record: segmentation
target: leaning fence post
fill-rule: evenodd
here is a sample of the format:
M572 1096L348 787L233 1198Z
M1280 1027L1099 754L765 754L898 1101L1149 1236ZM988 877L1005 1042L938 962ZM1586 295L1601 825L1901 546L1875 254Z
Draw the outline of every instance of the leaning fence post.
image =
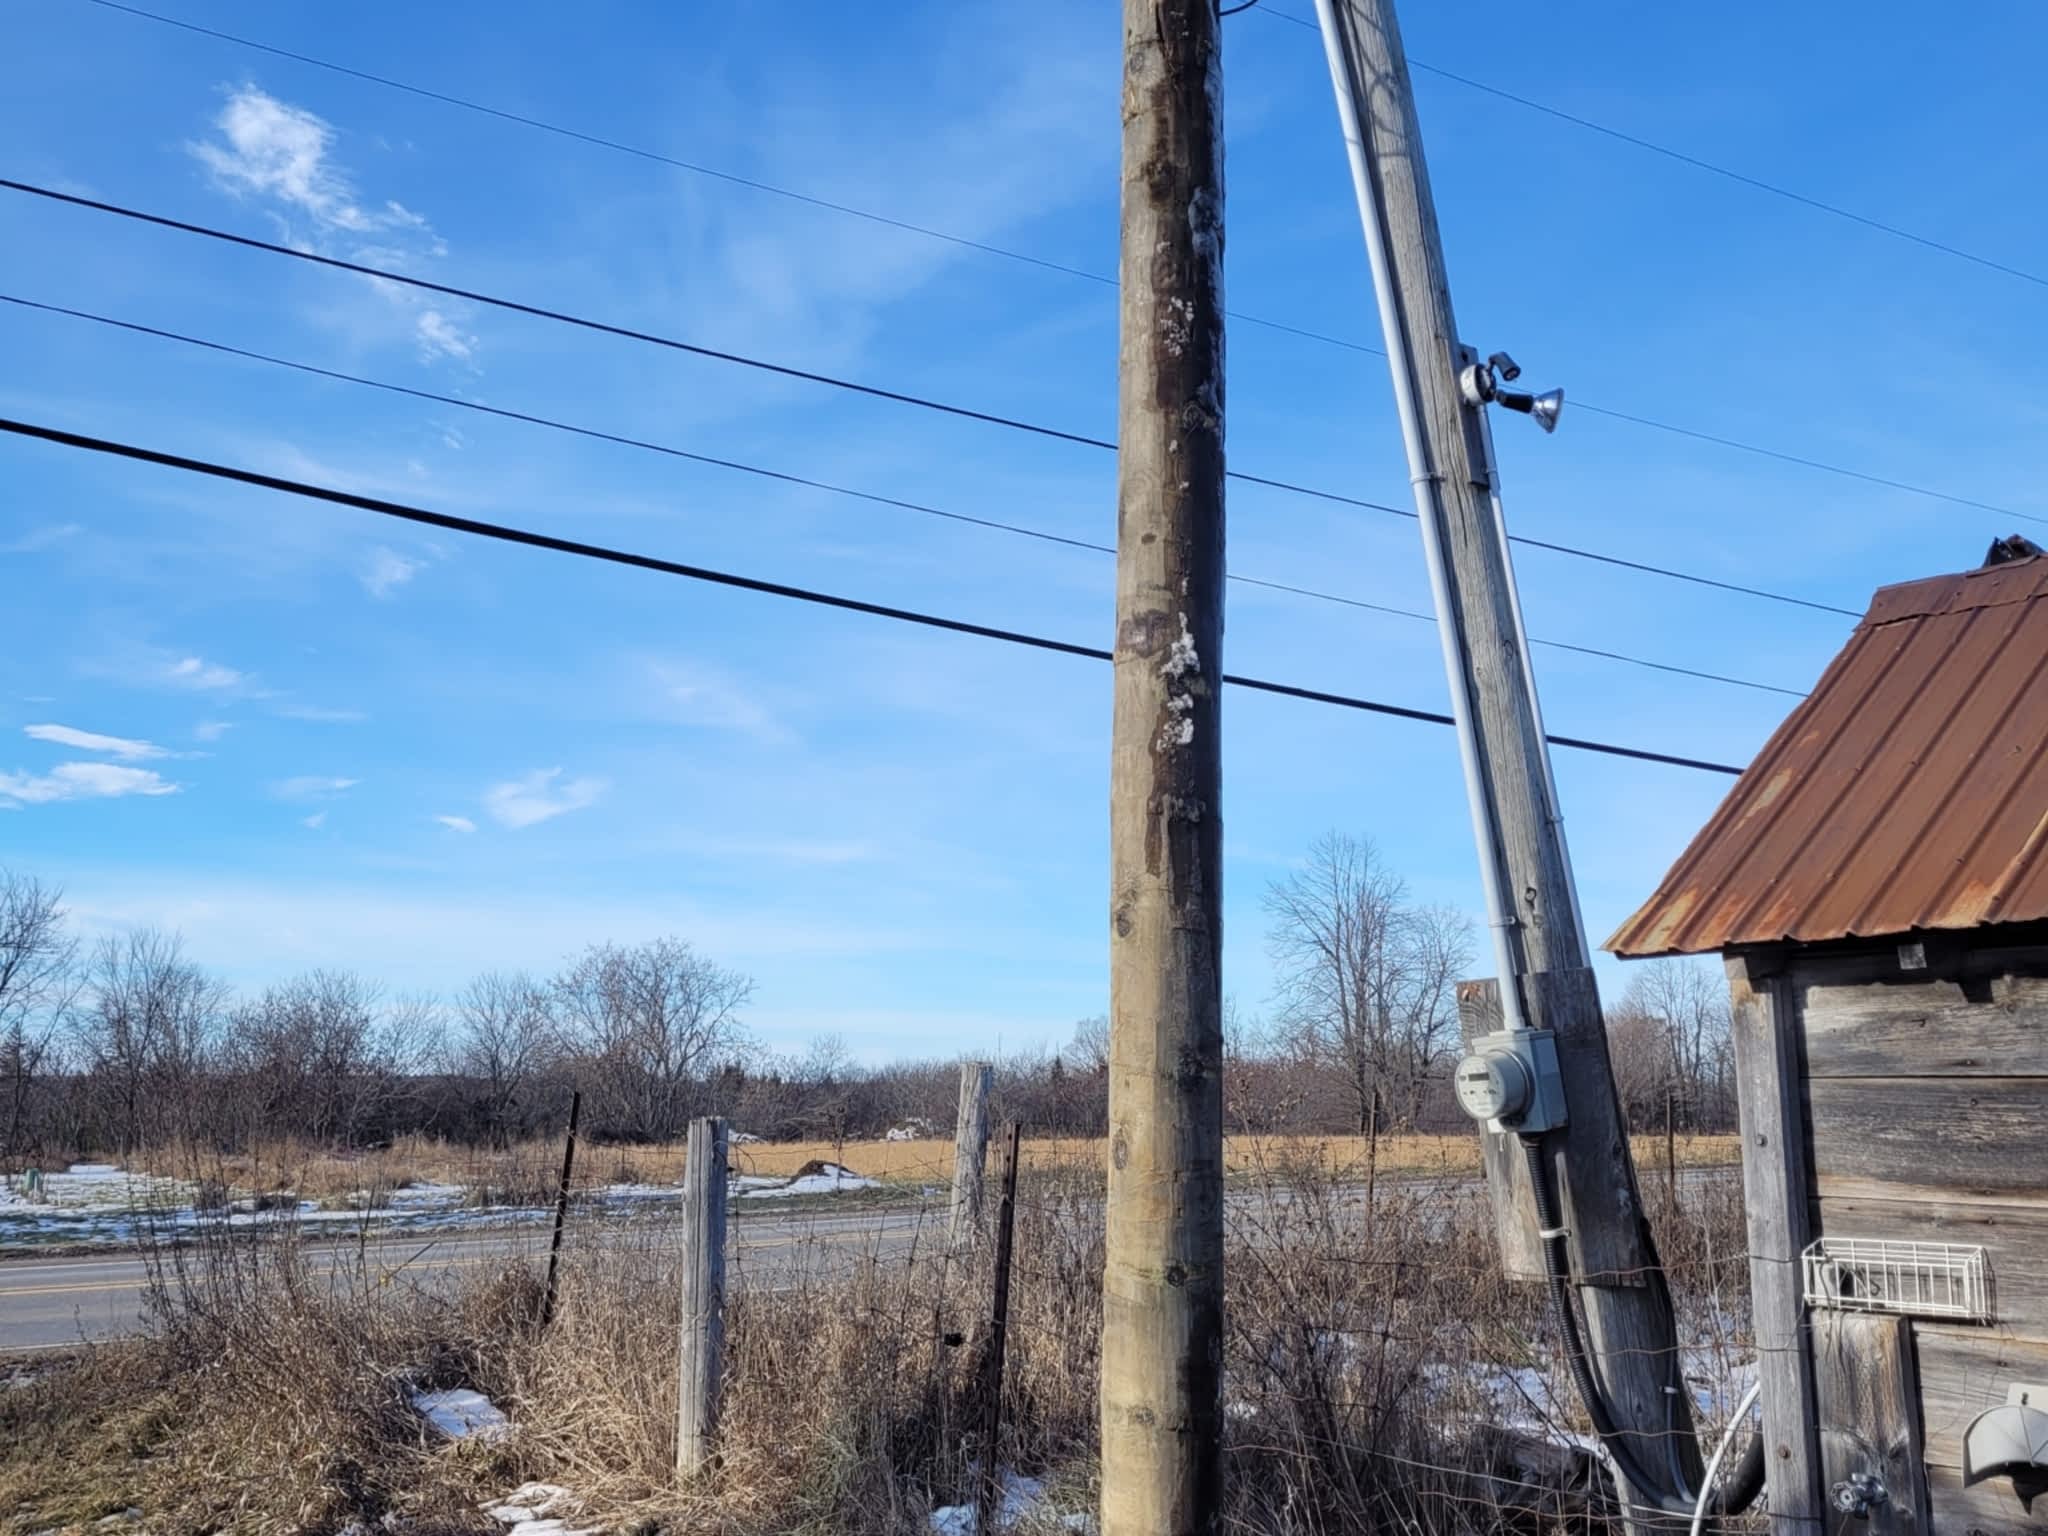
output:
M712 1459L718 1413L724 1327L724 1272L728 1184L727 1124L722 1118L699 1118L689 1125L683 1192L683 1250L681 1270L681 1326L677 1456L677 1474L686 1480L703 1470Z
M559 1258L571 1192L571 1184L577 1132L580 1116L580 1089L573 1090L567 1130L540 1322L543 1331L550 1325L557 1300Z
M981 1479L978 1486L976 1532L992 1536L1001 1500L1002 1479L999 1455L1001 1416L1021 1127L1012 1121L1008 1133L996 1227L993 1288L987 1344L983 1361L982 1402L983 1418Z
M956 1254L977 1245L982 1221L985 1158L990 1135L989 1104L992 1082L992 1065L981 1062L963 1062L961 1070L961 1083L956 1130L955 1161L949 1234L950 1246Z

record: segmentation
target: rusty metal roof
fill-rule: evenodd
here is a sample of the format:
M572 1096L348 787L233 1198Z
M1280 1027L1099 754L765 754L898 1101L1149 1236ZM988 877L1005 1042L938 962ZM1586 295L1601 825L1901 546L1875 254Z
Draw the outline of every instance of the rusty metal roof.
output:
M1814 690L1784 721L1653 895L1606 943L1621 957L1705 952L1743 944L1878 936L2048 918L2048 555L1883 588Z

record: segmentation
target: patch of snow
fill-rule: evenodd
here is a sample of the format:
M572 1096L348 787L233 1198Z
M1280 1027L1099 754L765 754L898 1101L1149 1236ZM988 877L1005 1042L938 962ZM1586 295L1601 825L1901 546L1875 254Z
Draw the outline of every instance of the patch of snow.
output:
M442 1208L462 1203L466 1193L464 1186L422 1180L389 1192L385 1204L394 1209Z
M481 1394L470 1389L451 1389L438 1391L417 1391L409 1394L412 1406L435 1428L451 1439L478 1438L489 1440L503 1439L511 1433L511 1426L503 1412Z
M615 1201L625 1202L669 1198L680 1198L682 1192L679 1186L642 1183L621 1183L604 1186L594 1193L600 1203Z
M566 1517L577 1517L585 1512L584 1502L569 1490L558 1485L530 1481L499 1500L488 1501L480 1507L485 1514L509 1528L505 1536L595 1536L600 1527L570 1529Z
M998 1529L1013 1526L1031 1512L1043 1500L1043 1481L1006 1470L1002 1474L1002 1487L995 1522ZM942 1507L932 1511L928 1524L935 1536L979 1536L975 1504L971 1503Z
M818 1172L782 1181L741 1180L740 1198L755 1199L827 1195L845 1191L876 1188L878 1181L858 1175L836 1164L827 1164Z

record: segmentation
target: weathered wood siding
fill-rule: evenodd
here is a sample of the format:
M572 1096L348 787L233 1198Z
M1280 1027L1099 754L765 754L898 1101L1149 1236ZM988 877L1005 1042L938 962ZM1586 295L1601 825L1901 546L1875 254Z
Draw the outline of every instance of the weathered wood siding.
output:
M2048 1499L2027 1512L2005 1478L1962 1487L1962 1435L1975 1414L2004 1402L2008 1384L2048 1380L2048 947L1962 949L1931 944L1928 971L1901 972L1895 947L1793 954L1811 1177L1810 1217L1817 1234L1979 1244L1986 1250L1996 1321L1988 1327L1917 1320L1910 1325L1931 1530L1989 1536L2048 1533Z

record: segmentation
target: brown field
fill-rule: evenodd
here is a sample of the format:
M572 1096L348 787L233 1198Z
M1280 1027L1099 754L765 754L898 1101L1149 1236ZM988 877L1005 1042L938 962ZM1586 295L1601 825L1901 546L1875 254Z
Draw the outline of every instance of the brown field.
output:
M533 1140L496 1152L411 1136L385 1149L349 1154L292 1143L269 1144L245 1155L187 1154L152 1160L152 1172L208 1177L245 1192L293 1191L306 1198L338 1198L360 1190L387 1191L426 1182L464 1185L490 1196L489 1204L539 1202L550 1198L560 1175L560 1141ZM1233 1136L1226 1141L1226 1170L1240 1176L1258 1167L1313 1165L1339 1179L1364 1179L1373 1168L1381 1175L1414 1176L1469 1174L1479 1171L1477 1138L1466 1135L1405 1135L1379 1137L1375 1146L1366 1136ZM953 1147L947 1139L738 1143L731 1148L734 1171L744 1175L789 1176L815 1161L837 1162L861 1175L901 1186L944 1185L952 1179ZM671 1184L679 1181L685 1160L684 1143L578 1146L575 1184L582 1189L617 1183ZM1026 1168L1094 1170L1104 1167L1107 1147L1100 1138L1035 1138L1022 1144ZM1740 1158L1735 1135L1677 1137L1671 1151L1680 1167L1732 1165ZM1661 1135L1634 1138L1637 1166L1646 1180L1665 1165L1666 1147Z
M647 1226L572 1229L554 1325L538 1325L536 1270L522 1262L458 1272L454 1284L398 1281L362 1259L318 1269L297 1240L257 1241L226 1228L156 1256L148 1333L48 1361L0 1393L0 1530L82 1536L274 1536L366 1530L398 1536L483 1536L500 1527L476 1507L531 1478L566 1485L585 1503L571 1526L647 1536L931 1536L930 1510L968 1498L984 1446L980 1366L992 1287L985 1249L961 1262L936 1243L867 1248L814 1237L787 1254L773 1286L736 1286L729 1295L719 1465L702 1481L681 1487L673 1474L677 1300L673 1235ZM1293 1198L1231 1206L1221 1361L1226 1401L1223 1529L1240 1536L1407 1532L1451 1536L1615 1529L1574 1480L1529 1483L1505 1470L1487 1426L1506 1419L1553 1446L1586 1428L1547 1339L1543 1291L1502 1277L1484 1192L1379 1183L1374 1201L1305 1165L1284 1169ZM1037 1158L1089 1158L1088 1168L1033 1170L1018 1205L999 1462L1045 1480L1047 1506L1006 1536L1057 1536L1094 1503L1104 1259L1097 1142L1034 1143ZM1644 1204L1706 1384L1725 1402L1746 1356L1743 1202L1731 1180L1666 1194L1653 1174ZM409 1406L409 1388L473 1388L510 1415L506 1440L443 1444ZM1381 1166L1423 1170L1471 1166L1465 1137L1383 1141ZM946 1147L933 1142L846 1148L852 1165L916 1178ZM754 1148L757 1167L789 1168L829 1147ZM431 1146L416 1147L422 1175L460 1175L467 1163ZM1285 1149L1356 1161L1356 1141L1299 1139ZM669 1170L666 1150L644 1158L643 1173ZM1232 1148L1240 1168L1264 1145L1247 1141Z

